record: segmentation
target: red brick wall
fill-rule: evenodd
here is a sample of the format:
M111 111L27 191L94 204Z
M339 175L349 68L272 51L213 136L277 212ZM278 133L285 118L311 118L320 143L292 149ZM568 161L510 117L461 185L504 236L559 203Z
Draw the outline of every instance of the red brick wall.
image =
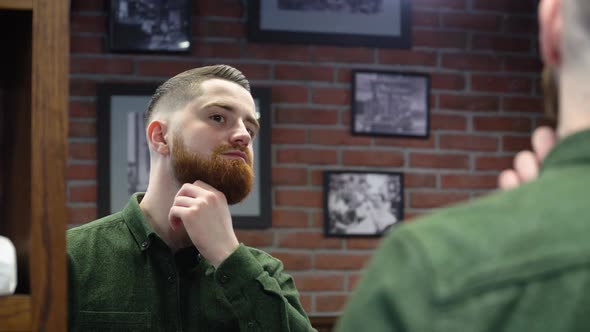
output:
M107 22L106 3L99 0L74 0L72 4L71 80L68 185L68 200L71 224L83 223L96 217L96 83L101 82L124 81L161 81L183 70L204 64L223 63L234 65L244 71L254 85L269 86L273 89L273 216L271 229L262 231L238 231L240 239L247 244L262 248L284 261L287 271L294 275L305 307L310 314L338 314L377 243L378 239L325 239L322 234L322 170L338 168L355 169L365 167L405 172L406 203L405 210L408 217L415 216L444 205L476 197L494 188L498 171L509 166L514 151L528 147L528 137L532 129L543 122L538 82L541 65L537 53L536 0L413 0L413 50L400 50L308 45L262 44L248 43L245 36L245 13L239 0L196 0L193 11L193 54L172 56L109 54L104 48ZM431 134L428 140L350 136L350 71L357 68L391 70L428 73L432 76L431 105Z

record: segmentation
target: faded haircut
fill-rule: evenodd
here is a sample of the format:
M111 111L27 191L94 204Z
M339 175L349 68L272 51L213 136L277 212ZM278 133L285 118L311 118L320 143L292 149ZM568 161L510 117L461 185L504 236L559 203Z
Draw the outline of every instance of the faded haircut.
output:
M564 64L575 67L577 71L582 70L584 73L590 70L590 0L562 0L562 14L563 34L562 40Z
M236 83L250 92L250 84L244 75L237 69L227 65L213 65L188 70L177 75L171 78L162 84L157 88L148 105L144 118L146 125L151 121L154 113L167 112L172 112L180 109L184 107L202 93L201 87L201 83L209 79L222 79Z

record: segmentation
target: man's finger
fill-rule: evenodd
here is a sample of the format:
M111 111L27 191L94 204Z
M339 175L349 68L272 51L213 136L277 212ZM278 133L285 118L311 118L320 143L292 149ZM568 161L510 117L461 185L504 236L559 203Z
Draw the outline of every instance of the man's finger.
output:
M551 127L543 126L538 128L533 132L532 139L532 144L533 150L539 163L542 163L546 156L556 143L557 139L555 132Z
M539 163L536 157L533 152L529 151L520 151L516 156L514 160L514 169L518 175L521 183L525 183L533 180L537 178L539 171Z
M498 178L498 187L503 190L509 190L517 187L520 185L520 181L518 176L514 170L510 169L511 170L505 170L501 172Z

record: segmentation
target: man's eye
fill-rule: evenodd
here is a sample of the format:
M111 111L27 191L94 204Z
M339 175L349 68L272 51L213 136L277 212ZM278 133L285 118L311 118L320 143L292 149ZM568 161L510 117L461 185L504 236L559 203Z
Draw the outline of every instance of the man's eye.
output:
M255 131L251 130L252 129L247 129L248 132L252 138L256 135Z
M214 115L210 116L210 120L211 119L214 121L222 123L225 122L225 118L223 116L219 115Z

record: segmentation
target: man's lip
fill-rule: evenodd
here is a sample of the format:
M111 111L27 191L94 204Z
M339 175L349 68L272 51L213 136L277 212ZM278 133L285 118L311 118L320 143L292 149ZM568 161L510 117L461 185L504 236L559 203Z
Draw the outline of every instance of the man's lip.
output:
M224 155L238 157L242 158L243 160L247 162L248 160L247 154L243 152L239 151L232 151L230 152L226 152L221 154Z

